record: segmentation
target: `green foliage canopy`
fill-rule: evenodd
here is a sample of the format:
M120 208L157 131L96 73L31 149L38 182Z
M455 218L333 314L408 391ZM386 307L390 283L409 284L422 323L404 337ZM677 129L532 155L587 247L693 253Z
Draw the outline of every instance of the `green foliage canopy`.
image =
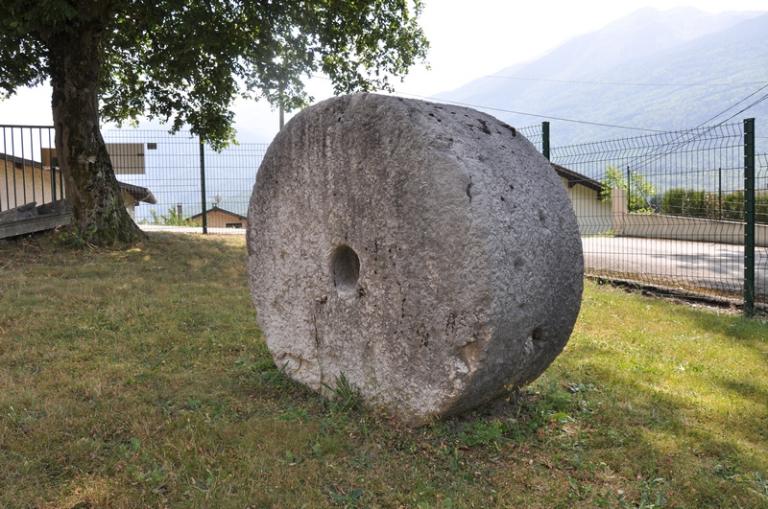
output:
M217 1L167 0L4 0L0 3L0 94L8 96L21 87L42 84L50 77L52 50L77 34L98 32L101 48L99 83L100 112L103 120L120 122L146 116L171 123L175 131L188 124L193 132L220 146L233 138L231 102L238 96L262 98L291 110L310 101L302 82L315 72L329 76L337 93L390 88L392 76L400 76L425 57L428 44L416 20L422 8L421 0L319 0L277 1L221 0Z

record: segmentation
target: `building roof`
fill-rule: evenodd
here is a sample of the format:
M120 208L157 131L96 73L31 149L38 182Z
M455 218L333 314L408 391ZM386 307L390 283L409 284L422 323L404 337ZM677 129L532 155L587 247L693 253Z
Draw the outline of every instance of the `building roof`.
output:
M569 188L578 184L598 192L598 197L603 190L603 185L599 182L586 176L564 167L555 163L550 163L554 170L563 178L567 180Z
M151 204L155 204L157 203L156 199L151 191L147 188L119 181L118 182L119 188L127 193L131 196L138 201L145 202Z
M34 167L38 169L43 166L41 162L23 158L10 154L0 153L0 161L14 162L18 167L18 165ZM46 166L42 168L45 170L49 170L50 169Z
M206 209L206 214L208 214L216 211L234 216L242 220L247 220L247 217L241 215L225 209L221 208L215 205L207 210ZM202 212L189 217L188 219L194 219L202 217Z
M138 201L145 202L151 204L157 204L155 196L148 188L136 185L118 181L119 188L127 193ZM41 162L28 159L21 158L10 154L0 153L0 161L5 162L5 161L12 162L16 165L37 169L41 168L46 171L50 171L50 167L43 166Z

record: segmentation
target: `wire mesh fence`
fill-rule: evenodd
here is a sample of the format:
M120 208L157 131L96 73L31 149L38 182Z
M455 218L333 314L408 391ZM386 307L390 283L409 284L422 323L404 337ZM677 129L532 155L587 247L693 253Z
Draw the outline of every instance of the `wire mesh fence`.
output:
M190 217L202 211L199 150L199 139L186 132L180 132L174 135L158 130L118 129L110 129L103 132L118 181L134 185L145 189L153 196L149 200L136 204L132 212L137 224L157 224L181 226L190 223ZM129 153L132 157L112 157L113 152Z
M162 130L116 129L103 132L108 147L141 153L141 168L112 160L119 181L141 187L149 191L154 198L154 203L143 203L134 210L134 217L138 224L149 230L153 226L202 227L204 210L206 225L211 228L245 228L248 202L257 171L268 145L263 143L239 143L217 152L206 146L201 146L199 139L184 131L172 135Z
M745 125L734 123L550 148L548 122L516 129L549 157L569 193L583 240L586 271L591 275L740 299L744 291L745 271ZM242 231L247 225L247 207L256 175L267 148L267 143L239 143L216 153L188 132L172 134L162 130L108 129L103 133L128 211L142 228L202 231L203 222L213 232ZM0 212L30 203L52 203L67 197L56 153L52 126L0 126L2 149L0 156ZM757 302L768 306L768 154L758 154L755 163L755 294Z
M583 239L586 271L592 275L738 298L742 295L744 282L744 126L734 123L552 148L551 157L569 190ZM758 298L765 300L766 232L768 216L759 214L757 259L759 264L757 291Z
M755 178L756 200L756 229L758 227L757 244L765 246L766 240L766 234L765 230L768 226L768 153L763 154L758 154L756 158L756 174ZM768 296L765 290L768 286L768 255L765 248L762 250L763 256L756 256L755 266L756 280L756 301L764 306L768 306ZM762 229L763 233L762 242L759 233ZM763 288L762 292L758 291Z
M536 124L525 126L515 128L519 132L524 136L536 147L539 152L542 152L543 148L543 124Z

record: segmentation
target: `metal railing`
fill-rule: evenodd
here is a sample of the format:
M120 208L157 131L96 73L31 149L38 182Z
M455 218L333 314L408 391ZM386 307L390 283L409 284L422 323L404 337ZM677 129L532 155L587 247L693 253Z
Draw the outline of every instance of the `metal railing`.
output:
M40 205L61 200L64 196L61 173L55 160L51 158L54 145L54 132L51 126L0 125L0 212L33 203Z
M172 135L163 130L127 129L104 129L103 135L128 211L137 222L148 229L170 226L200 228L205 232L208 228L245 228L248 202L258 168L268 145L264 143L240 143L217 152L203 145L198 138L184 131ZM34 203L38 205L59 201L65 198L66 192L55 149L53 126L0 125L2 149L0 153L0 212Z

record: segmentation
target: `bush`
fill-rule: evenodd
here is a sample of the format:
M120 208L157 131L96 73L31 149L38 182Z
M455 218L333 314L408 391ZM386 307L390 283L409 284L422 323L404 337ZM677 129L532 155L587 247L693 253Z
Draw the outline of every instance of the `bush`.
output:
M636 213L653 213L652 202L656 191L652 183L646 179L646 177L636 172L629 172L629 183L621 170L613 166L609 166L604 177L601 182L603 189L601 196L603 201L611 201L611 189L618 188L623 190L629 193L628 206L628 211Z
M674 188L665 192L662 197L661 204L661 212L665 214L676 215L684 215L684 208L683 206L686 190L681 188Z
M756 222L759 223L768 224L768 192L764 191L756 195Z
M718 218L718 212L717 197L711 193L707 193L703 191L690 190L681 188L673 188L663 194L661 202L661 209L662 213L673 215L680 215L688 217L714 218Z
M151 224L157 225L178 226L196 226L195 222L182 216L174 207L168 209L168 215L158 214L153 210L150 211L152 219Z
M741 191L726 194L723 198L722 217L727 220L742 221L744 220L744 193Z

